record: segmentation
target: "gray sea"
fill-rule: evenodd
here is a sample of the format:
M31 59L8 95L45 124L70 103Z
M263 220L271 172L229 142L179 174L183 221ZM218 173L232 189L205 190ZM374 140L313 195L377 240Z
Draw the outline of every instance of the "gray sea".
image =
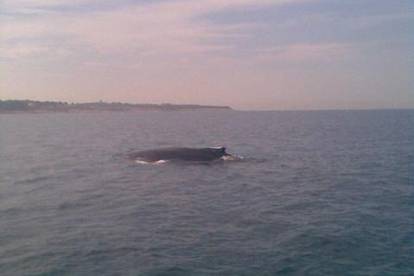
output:
M58 113L0 115L0 275L414 275L414 110L379 110L375 111L295 111L273 112L217 111ZM155 165L138 164L126 158L131 151L170 146L217 146L224 145L230 153L242 156L243 160L206 163L167 163Z

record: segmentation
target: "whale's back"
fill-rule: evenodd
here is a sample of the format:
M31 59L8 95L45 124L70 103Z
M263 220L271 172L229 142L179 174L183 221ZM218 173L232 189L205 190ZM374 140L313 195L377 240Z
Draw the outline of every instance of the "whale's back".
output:
M194 161L212 161L218 159L227 154L224 147L214 148L198 148L176 147L169 147L171 148L166 148L147 150L137 152L132 154L131 157L136 160L148 162L156 162L162 160L171 160Z

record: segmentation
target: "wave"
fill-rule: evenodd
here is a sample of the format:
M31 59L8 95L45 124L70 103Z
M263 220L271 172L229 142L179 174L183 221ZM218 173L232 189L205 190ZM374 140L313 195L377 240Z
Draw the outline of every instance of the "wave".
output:
M172 160L159 160L154 162L146 161L138 159L134 160L135 163L141 165L160 165L173 162L176 163L180 163L203 164L208 163L225 162L229 162L240 161L244 160L244 157L235 155L226 155L228 156L223 156L220 158L216 160L210 161L192 161Z

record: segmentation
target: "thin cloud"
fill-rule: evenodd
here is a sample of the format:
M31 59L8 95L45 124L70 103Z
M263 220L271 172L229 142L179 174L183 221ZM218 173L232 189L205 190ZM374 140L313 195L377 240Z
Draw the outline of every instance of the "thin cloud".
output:
M157 51L161 54L182 53L190 53L222 50L231 46L216 45L213 43L221 38L246 36L254 24L236 24L220 26L196 20L198 16L218 10L244 6L251 6L276 5L299 1L297 0L281 0L277 1L263 0L237 0L227 1L205 0L203 1L172 1L141 5L137 4L133 5L129 4L119 8L107 11L93 11L87 14L81 13L62 14L57 11L53 12L45 11L39 16L27 18L11 17L2 20L2 43L4 48L13 47L8 41L15 39L58 37L70 37L71 41L66 50L80 51L79 47L92 49L100 54L127 53L152 52ZM89 5L97 2L92 0L82 0L70 1L66 0L52 1L19 0L21 1L3 1L6 12L32 9L39 10L43 7L53 7L69 5ZM35 41L29 42L31 47L47 47L47 43L39 39Z
M259 55L261 60L271 62L277 60L296 62L323 61L330 61L335 60L344 59L349 56L352 56L353 50L354 50L352 45L344 43L302 43L298 44L294 44L276 47L259 49L255 52Z

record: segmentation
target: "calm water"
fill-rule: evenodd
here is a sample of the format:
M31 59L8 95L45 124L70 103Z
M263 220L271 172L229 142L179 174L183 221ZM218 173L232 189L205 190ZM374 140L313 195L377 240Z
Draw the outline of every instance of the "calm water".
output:
M253 112L224 111L51 114L18 114L0 115L0 275L7 275L335 275L414 275L414 111L400 111ZM181 164L141 165L128 161L125 157L130 151L165 146L210 146L226 145L229 152L246 157L242 162L218 162L211 164Z

